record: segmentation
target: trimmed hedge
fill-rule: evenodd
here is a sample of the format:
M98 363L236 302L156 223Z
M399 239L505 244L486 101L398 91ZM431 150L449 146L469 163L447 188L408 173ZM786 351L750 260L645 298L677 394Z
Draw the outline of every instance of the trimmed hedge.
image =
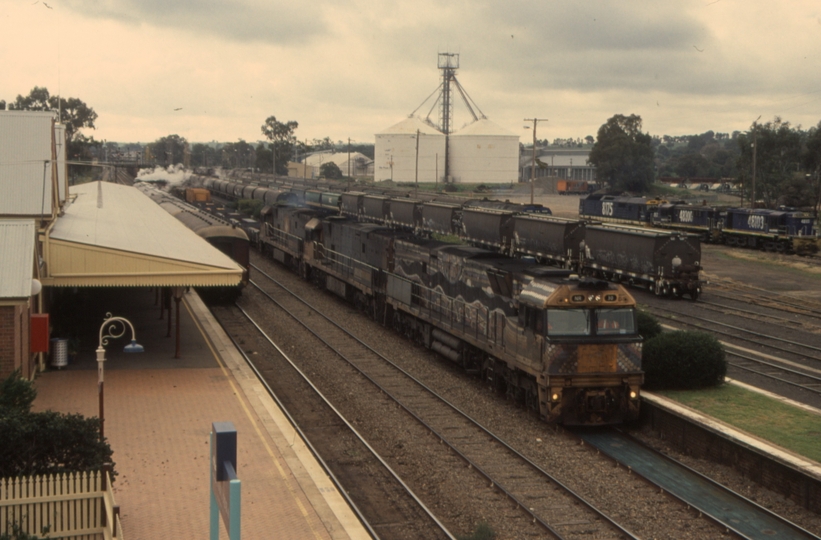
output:
M677 332L664 332L646 341L643 346L642 364L645 375L644 387L650 390L671 389L697 389L723 384L727 369L724 349L715 337L710 334L694 331L679 331Z
M647 312L639 309L637 311L637 328L638 332L644 339L646 341L653 338L662 333L663 330L660 324L654 316Z

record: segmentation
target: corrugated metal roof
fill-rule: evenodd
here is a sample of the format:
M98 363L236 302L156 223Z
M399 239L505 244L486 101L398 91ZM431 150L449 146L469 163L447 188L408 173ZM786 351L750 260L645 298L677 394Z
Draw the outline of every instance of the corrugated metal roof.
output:
M42 280L49 285L172 285L176 286L199 285L237 285L241 279L242 267L189 229L136 188L103 182L93 182L71 187L70 193L77 196L56 221L50 235L47 251L49 277ZM98 191L100 189L102 205L98 208Z
M417 130L426 135L437 135L444 137L443 133L437 129L426 123L418 117L412 116L376 134L380 135L411 134L415 134Z
M27 298L31 296L31 283L33 275L34 249L37 228L33 220L1 219L0 227L0 299Z
M29 111L0 111L0 191L3 195L0 199L0 215L11 216L38 216L51 214L52 180L51 144L52 138L52 120L57 117L55 112Z
M505 129L486 118L481 118L452 134L453 137L470 136L490 136L515 137L518 142L519 136L510 131Z

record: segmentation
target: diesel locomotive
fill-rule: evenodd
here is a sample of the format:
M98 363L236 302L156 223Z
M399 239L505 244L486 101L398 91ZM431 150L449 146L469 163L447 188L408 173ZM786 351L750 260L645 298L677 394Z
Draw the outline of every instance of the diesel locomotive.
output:
M804 212L792 209L762 209L736 208L688 204L683 201L673 202L664 200L594 193L580 200L579 215L584 218L606 222L628 224L681 231L699 235L702 241L790 254L809 255L818 252L818 241L815 228L815 218Z
M545 421L576 425L617 424L637 418L643 374L641 370L641 336L637 333L635 301L623 286L602 280L572 277L569 270L545 266L534 259L521 259L478 247L423 238L403 230L357 220L318 208L275 205L264 209L260 240L265 252L319 286L351 302L377 320L483 378L496 389L537 412Z

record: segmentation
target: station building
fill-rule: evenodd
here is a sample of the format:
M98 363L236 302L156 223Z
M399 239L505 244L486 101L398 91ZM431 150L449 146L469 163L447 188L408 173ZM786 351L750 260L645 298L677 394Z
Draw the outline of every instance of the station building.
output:
M68 338L53 334L72 314L56 319L50 312L57 289L72 290L77 287L154 287L169 292L173 287L237 285L241 280L242 268L187 228L135 188L106 182L97 182L69 187L67 181L64 126L58 123L56 112L0 111L0 380L18 369L25 378L33 378L37 371L44 369L52 338Z

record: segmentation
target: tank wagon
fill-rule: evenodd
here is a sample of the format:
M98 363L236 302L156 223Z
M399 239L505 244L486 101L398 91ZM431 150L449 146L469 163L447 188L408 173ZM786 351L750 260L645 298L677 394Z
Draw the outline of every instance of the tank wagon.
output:
M636 331L635 301L623 286L592 278L570 279L570 270L547 267L533 260L512 257L471 245L457 245L420 237L403 230L355 220L318 209L275 206L267 210L261 234L266 248L275 258L327 290L351 302L382 323L478 375L499 391L535 410L545 421L586 425L613 424L632 420L638 416L641 373L641 338Z
M702 241L769 251L805 255L816 253L819 249L815 218L804 212L792 209L777 210L721 207L688 204L683 201L671 201L597 194L592 194L580 200L580 217L614 223L619 223L683 231L700 235Z

